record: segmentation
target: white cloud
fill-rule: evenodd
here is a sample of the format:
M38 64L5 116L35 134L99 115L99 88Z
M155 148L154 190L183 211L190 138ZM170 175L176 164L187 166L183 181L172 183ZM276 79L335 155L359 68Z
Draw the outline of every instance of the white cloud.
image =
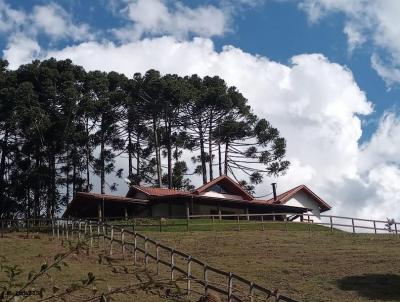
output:
M400 202L399 189L395 182L400 173L398 166L400 162L396 146L400 145L400 121L395 114L386 114L379 123L379 128L368 143L358 146L362 132L361 116L371 114L373 107L356 83L350 70L329 60L321 54L305 54L296 56L286 65L272 61L265 57L253 55L232 46L225 46L219 53L210 39L196 38L190 41L181 40L190 32L198 34L199 29L184 18L184 31L176 32L173 25L178 21L165 21L164 14L174 18L181 13L188 14L183 7L165 8L163 2L154 1L146 5L161 3L155 16L140 21L141 15L131 17L143 26L142 30L158 34L169 33L176 37L166 36L136 40L118 45L109 41L99 42L85 42L58 50L44 52L31 36L18 33L12 37L4 53L13 68L34 58L55 57L61 59L70 58L75 63L83 66L88 70L119 71L131 77L134 72L144 72L151 68L157 69L164 73L218 75L225 79L229 85L234 85L246 96L257 114L270 120L287 139L288 159L293 163L288 174L278 180L281 191L301 183L309 185L314 191L333 205L335 213L345 213L349 215L383 218L387 215L400 219L400 212L392 205ZM348 35L352 31L354 47L362 43L365 36L358 24L354 27L348 27ZM317 22L325 12L322 7L314 6L313 21ZM330 1L342 10L349 1ZM268 179L258 193L269 191ZM59 37L63 31L54 30L49 36ZM199 8L186 8L197 16ZM354 8L350 2L345 9L351 12ZM166 32L159 28L168 22ZM126 186L120 185L120 191ZM124 169L127 164L122 162Z
M39 57L41 48L37 42L33 39L21 33L16 33L9 38L8 44L6 48L3 52L3 58L9 61L10 64L10 68L14 69L18 68L21 64L25 63L30 62L34 59Z
M76 25L69 14L60 6L51 2L50 4L46 5L39 6L35 6L31 15L32 24L37 30L42 31L50 37L54 39L69 38L75 41L83 40L91 37L89 32L89 28L87 24L82 24Z
M186 38L189 34L193 34L204 37L219 36L223 35L228 29L229 21L230 17L228 12L211 5L206 5L193 8L184 5L179 2L175 2L174 6L168 7L165 1L161 0L130 0L127 5L123 10L126 17L134 23L123 28L114 29L114 33L123 41L136 40L145 34L158 35L169 34L181 39Z
M216 52L210 39L197 38L192 41L179 41L172 37L161 37L133 42L117 46L112 43L102 43L90 42L48 53L58 59L69 58L88 69L114 70L125 73L128 77L135 71L144 72L153 67L164 73L176 73L183 75L194 73L201 75L218 75L224 78L228 84L236 86L248 99L257 114L270 120L287 139L288 158L293 162L288 174L278 180L280 191L302 183L309 185L313 190L334 206L334 212L348 215L383 218L387 215L400 218L400 211L394 212L390 205L400 200L395 187L389 185L398 172L396 166L400 161L396 147L400 133L400 123L394 114L385 115L381 120L379 129L370 141L359 147L359 142L362 132L360 116L372 113L372 105L357 85L350 70L338 64L331 62L321 54L306 54L293 57L289 66L272 61L264 57L252 55L232 46L225 46L221 52ZM263 186L259 188L259 194L269 191L268 179ZM386 182L377 176L387 174Z
M7 32L16 28L17 28L22 25L25 21L26 17L24 12L17 10L13 9L7 4L2 0L0 0L0 32Z
M373 1L365 0L305 0L298 6L307 13L310 21L314 23L317 22L330 13L343 13L346 18L344 26L344 33L348 36L349 49L350 51L368 41L377 47L389 53L390 65L386 65L383 72L382 65L376 64L372 65L389 86L395 83L400 83L400 78L397 76L393 77L393 73L398 74L397 70L400 65L400 27L398 26L400 11L400 1L396 0L377 0ZM377 56L375 53L375 60Z

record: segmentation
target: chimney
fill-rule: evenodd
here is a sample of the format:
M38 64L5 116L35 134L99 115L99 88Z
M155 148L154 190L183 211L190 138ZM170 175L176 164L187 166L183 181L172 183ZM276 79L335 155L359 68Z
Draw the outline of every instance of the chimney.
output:
M273 192L274 202L278 201L277 200L276 185L276 183L272 183L271 185L272 185Z

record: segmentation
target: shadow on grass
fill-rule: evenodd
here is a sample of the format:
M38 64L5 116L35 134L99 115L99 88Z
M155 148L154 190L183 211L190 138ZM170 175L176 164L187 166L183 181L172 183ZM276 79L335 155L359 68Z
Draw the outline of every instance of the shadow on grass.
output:
M364 274L366 275L355 276L351 276L343 278L338 281L338 285L340 289L347 291L357 291L359 295L370 299L377 300L385 301L390 300L400 300L400 275L390 274Z

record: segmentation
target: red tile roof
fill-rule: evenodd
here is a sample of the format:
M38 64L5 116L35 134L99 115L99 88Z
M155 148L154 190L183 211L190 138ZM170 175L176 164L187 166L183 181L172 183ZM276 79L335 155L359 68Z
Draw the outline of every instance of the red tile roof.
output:
M297 192L302 191L314 199L321 209L321 211L326 211L332 208L331 207L330 205L329 205L313 192L306 186L304 185L300 185L281 194L277 196L277 201L275 202L273 197L267 200L265 200L265 202L271 204L275 203L279 204L284 204L297 193Z
M221 175L223 176L218 177L196 189L193 193L198 194L199 194L205 191L209 188L218 183L222 183L228 186L234 191L244 198L246 200L253 200L254 198L247 191L243 189L243 187L226 175Z
M218 183L222 183L227 186L228 186L237 194L243 197L245 202L251 203L255 205L259 205L284 204L291 199L294 195L300 191L302 191L314 200L320 207L322 211L326 211L332 208L324 201L307 187L305 185L301 185L287 191L277 196L277 201L275 202L273 198L265 200L254 198L237 183L227 176L223 175L199 187L192 192L183 190L137 186L131 186L127 196L134 196L135 191L139 191L149 196L156 198L156 197L179 196L199 196L209 188ZM211 199L210 197L206 197Z
M146 195L155 196L169 196L186 195L191 194L191 192L182 190L171 189L163 188L144 187L142 186L132 186L133 188L146 194Z

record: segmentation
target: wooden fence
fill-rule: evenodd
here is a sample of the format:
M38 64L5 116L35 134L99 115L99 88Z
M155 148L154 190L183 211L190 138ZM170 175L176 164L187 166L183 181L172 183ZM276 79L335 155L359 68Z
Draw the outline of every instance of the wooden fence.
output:
M3 226L13 224L13 229L26 232L41 231L51 233L54 238L65 238L69 240L88 240L90 246L94 246L95 240L100 248L101 244L111 256L118 250L125 257L131 254L135 266L142 263L146 271L151 271L151 266L155 267L155 274L160 274L162 268L167 268L171 281L185 281L187 294L203 292L204 296L211 291L217 292L225 297L230 302L280 301L297 302L277 291L272 291L266 288L233 273L224 271L210 265L184 252L173 249L135 231L130 231L125 228L101 222L91 221L60 220L31 221L25 220L11 220L3 221ZM199 286L201 290L196 290ZM117 250L116 243L119 247Z
M370 233L387 233L398 234L400 231L400 223L393 221L374 220L342 216L323 215L317 216L309 214L283 213L269 213L265 214L238 214L216 215L190 215L189 218L192 222L188 224L188 228L198 226L203 226L211 224L212 230L217 229L217 226L230 225L236 225L236 231L247 225L258 225L260 230L264 230L268 224L278 223L283 224L286 231L288 230L288 224L301 224L306 226L304 229L312 231L312 225L316 225L328 227L332 232L335 228L354 233L365 233L365 231L370 231ZM211 222L205 223L201 219L207 219ZM195 223L197 218L202 222ZM296 221L292 221L291 218L296 218Z

